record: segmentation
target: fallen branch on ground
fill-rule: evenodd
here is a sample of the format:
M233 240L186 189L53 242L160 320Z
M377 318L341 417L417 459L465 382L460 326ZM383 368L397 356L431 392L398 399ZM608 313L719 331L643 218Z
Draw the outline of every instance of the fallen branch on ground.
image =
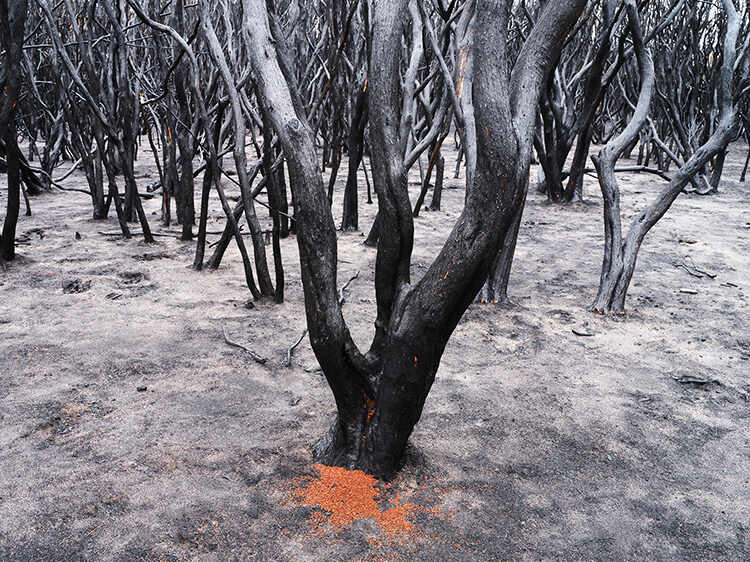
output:
M245 351L257 362L261 364L266 364L267 359L258 354L254 351L243 345L235 342L230 339L227 333L226 327L223 326L222 328L224 339L227 344L241 349Z
M123 233L120 231L106 232L102 231L98 231L98 234L106 236L123 236ZM152 236L170 237L174 235L170 233L161 233L151 232ZM131 235L136 235L134 236L142 235L143 232L131 231Z
M692 259L689 258L691 263L687 264L682 262L674 262L673 264L675 267L684 269L690 275L698 278L702 278L705 276L711 279L715 279L718 275L698 268L692 263Z

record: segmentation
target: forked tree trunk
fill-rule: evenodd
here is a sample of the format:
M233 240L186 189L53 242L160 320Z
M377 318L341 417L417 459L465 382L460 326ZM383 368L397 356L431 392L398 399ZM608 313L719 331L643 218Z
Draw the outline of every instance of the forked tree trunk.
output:
M379 204L380 235L376 269L376 294L378 309L375 338L366 356L358 350L343 319L336 286L336 235L311 131L303 116L295 113L288 87L273 53L264 0L243 0L244 24L250 37L249 50L260 102L268 112L288 159L290 178L294 185L302 279L311 345L335 398L338 416L329 433L314 448L315 457L322 462L361 469L387 479L400 467L406 445L422 411L449 337L477 293L522 204L528 177L531 135L539 93L550 72L559 45L585 6L585 0L566 0L547 4L528 38L508 80L507 40L508 14L504 2L479 0L476 13L476 62L474 88L477 140L477 173L463 211L439 255L418 283L412 285L409 276L413 229L403 153L396 144L400 93L399 57L406 0L373 4L373 44L369 78L373 168Z
M731 0L723 0L723 5L728 17L721 75L721 108L718 125L711 136L675 174L669 184L646 209L636 215L626 236L622 235L619 192L614 172L615 163L631 140L636 137L647 118L648 106L653 88L653 64L642 43L634 0L627 0L627 6L641 71L641 92L634 116L624 131L594 158L604 199L605 251L599 290L591 310L600 313L624 314L626 296L634 271L639 250L647 233L667 211L692 178L701 173L710 159L726 150L727 145L735 136L740 122L736 115L732 94L733 70L736 54L736 44L739 31L739 17Z
M615 166L618 160L639 136L647 120L654 88L655 76L653 61L644 43L637 9L634 0L626 0L630 33L632 37L640 72L641 89L637 105L629 122L621 133L600 150L599 154L592 158L597 171L604 202L605 246L599 292L591 309L600 313L608 312L623 313L625 294L627 290L627 271L631 270L636 263L627 263L625 242L623 238L621 220L620 194L615 173Z

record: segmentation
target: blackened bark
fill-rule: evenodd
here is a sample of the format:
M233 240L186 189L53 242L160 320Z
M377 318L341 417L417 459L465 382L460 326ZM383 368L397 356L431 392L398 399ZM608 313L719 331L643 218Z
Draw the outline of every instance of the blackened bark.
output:
M748 151L743 169L741 173L739 181L743 184L746 180L746 176L748 168L750 164L750 148L748 148Z
M525 204L522 203L516 214L505 238L501 249L492 265L486 282L476 297L476 302L483 304L510 304L507 292L508 284L513 263L521 221Z
M209 200L211 187L214 180L214 170L216 167L214 160L218 147L220 139L220 133L223 114L228 102L226 102L218 106L213 133L205 142L214 144L214 152L208 155L204 173L202 186L198 236L196 247L196 251L193 266L196 270L202 270L205 250Z
M380 233L379 224L379 213L376 213L375 217L365 240L364 245L368 247L377 247L379 237Z
M17 145L17 133L14 113L18 103L21 73L20 63L21 63L27 7L27 0L20 0L13 2L0 2L0 43L5 51L4 57L6 62L4 70L5 85L0 108L0 136L5 142L7 163L8 195L6 213L0 238L0 262L15 260L15 235L20 206L21 174L20 150Z
M428 167L422 182L421 190L413 209L412 214L414 218L418 217L428 191L430 186L430 181L441 157L440 154L442 143L447 135L447 129L444 135L437 139L433 144L428 163ZM442 178L440 180L442 184Z
M319 363L325 374L343 419L353 419L362 408L365 397L373 395L368 364L355 345L345 324L338 298L336 265L337 261L336 232L316 153L311 129L304 116L296 113L288 86L276 58L268 54L273 52L265 0L243 0L243 25L248 34L248 46L259 101L272 123L284 150L294 197L297 239L299 250L306 312L311 344Z
M284 299L284 271L281 257L280 236L280 219L279 208L282 204L280 190L279 177L276 171L272 169L274 151L272 145L272 126L267 115L264 110L264 122L263 166L265 174L270 212L272 220L272 239L276 286L274 296L275 302L282 303Z
M711 193L716 193L720 184L726 158L727 151L725 150L719 153L714 159L711 177L709 181L709 185L711 189Z
M386 343L386 334L399 290L410 283L410 261L413 244L413 219L408 190L408 174L403 160L410 129L406 106L411 102L410 92L401 92L400 50L405 21L403 17L408 5L411 13L414 49L407 74L407 87L413 87L414 78L421 56L421 31L418 27L419 12L414 1L410 4L404 0L399 0L392 5L380 2L373 5L371 15L373 32L369 82L370 86L370 118L371 162L373 181L378 198L378 249L376 261L375 284L377 306L376 333L369 352L378 357ZM397 111L403 104L402 115Z
M175 123L175 134L177 145L179 149L180 177L177 187L179 191L178 206L182 228L181 240L186 241L193 240L193 233L192 229L195 222L195 188L193 164L194 151L192 139L193 131L186 127L191 118L191 113L187 93L187 86L189 82L187 74L189 70L188 65L183 61L179 61L175 69L174 78L174 88L181 124ZM182 2L177 2L175 6L175 19L178 32L184 34L186 29L184 18L184 7ZM207 138L205 142L210 142Z
M430 211L439 211L441 208L441 202L444 178L445 164L445 159L439 154L436 167L436 175L435 186L433 191L433 195L430 206Z
M607 78L604 77L605 65L611 50L612 29L616 21L614 0L605 0L602 4L602 22L599 35L597 39L598 46L591 68L588 73L585 85L583 107L574 127L578 137L570 170L567 186L565 190L564 199L569 202L577 198L583 200L583 179L593 135L593 126L597 110L601 104L610 81L614 76L616 72L609 71Z
M402 138L395 130L400 87L401 20L407 0L373 5L374 27L370 87L373 164L381 224L376 275L378 319L371 353L363 357L352 340L342 316L336 285L336 236L311 133L303 115L295 113L289 90L272 52L264 0L243 0L245 28L249 31L249 49L260 102L266 109L287 155L297 211L298 241L310 342L333 393L339 415L331 430L314 449L317 460L363 470L387 479L398 469L411 432L419 419L449 337L481 285L524 199L531 153L529 147L539 93L550 72L559 45L584 8L585 0L569 0L547 4L529 37L508 80L506 44L507 14L505 3L483 0L477 5L477 66L474 87L478 155L475 181L461 215L438 257L416 285L410 285L409 274L413 229L405 179L403 148L393 141Z
M3 225L2 235L0 239L0 262L15 260L15 233L19 214L21 182L20 163L18 157L18 150L16 144L16 123L12 121L6 126L5 135L5 142L7 149L7 163L8 195L5 219Z
M592 157L596 168L603 197L604 206L605 246L599 291L591 310L601 313L607 312L624 313L624 294L617 288L627 269L635 264L627 264L625 257L625 244L623 239L621 221L620 193L615 173L616 162L632 143L633 139L637 139L647 121L655 80L654 64L651 55L644 44L637 7L634 0L626 0L630 33L633 41L639 66L641 85L640 95L631 120L620 134L601 149L598 155Z
M287 238L290 233L289 202L288 201L286 180L284 170L284 162L282 161L276 172L277 176L278 194L278 204L277 209L280 211L279 216L280 223L279 228L279 232L280 238ZM278 158L282 152L280 148L277 153Z
M359 229L358 218L358 189L357 172L362 161L364 149L364 135L368 117L368 95L365 81L358 89L350 126L348 142L348 170L347 181L344 194L342 229L355 231Z
M245 149L246 130L239 93L208 14L204 14L201 20L201 27L209 48L209 52L220 73L229 96L230 106L232 113L234 137L234 148L233 153L237 175L239 181L246 221L250 230L254 253L255 263L259 289L261 296L273 296L274 292L268 268L264 242L259 221L255 210L254 199L251 194ZM230 223L235 219L225 202L218 184L217 189L220 195L225 212ZM241 240L241 236L237 236L239 246L245 260ZM254 293L251 282L252 274L248 273L248 285ZM270 145L263 150L270 153ZM250 265L246 262L245 267L249 270Z

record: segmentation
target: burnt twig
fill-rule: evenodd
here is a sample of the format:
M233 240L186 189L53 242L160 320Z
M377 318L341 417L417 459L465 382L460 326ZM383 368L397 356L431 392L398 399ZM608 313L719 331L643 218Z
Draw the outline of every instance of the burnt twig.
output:
M359 277L360 272L359 271L349 279L339 290L339 305L342 307L345 301L345 297L344 292L353 281Z
M287 352L286 357L283 364L284 367L291 367L291 362L292 354L294 350L302 341L309 331L306 327L298 339L293 345L288 348Z
M266 364L267 359L263 357L254 351L243 345L238 343L231 340L230 339L227 333L226 327L222 326L222 328L224 339L227 344L241 349L245 351L257 362L261 364Z

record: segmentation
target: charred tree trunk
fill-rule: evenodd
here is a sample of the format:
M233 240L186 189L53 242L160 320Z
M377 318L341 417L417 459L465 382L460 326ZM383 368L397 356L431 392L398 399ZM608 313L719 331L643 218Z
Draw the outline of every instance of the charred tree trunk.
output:
M491 266L487 280L475 299L479 304L510 304L507 292L508 283L515 253L520 226L524 208L523 202L516 214L505 238L501 249Z
M636 215L626 236L622 235L619 210L619 191L614 173L614 164L630 140L637 135L646 119L650 92L653 88L653 64L649 55L638 38L640 34L634 0L628 0L627 5L635 42L641 43L637 50L641 72L641 93L633 118L624 131L601 151L594 161L605 201L605 253L599 290L592 309L599 313L624 314L626 296L634 271L639 250L646 235L666 212L692 178L704 171L706 165L712 158L725 151L728 144L735 136L740 124L733 101L732 89L737 40L740 26L740 19L731 0L722 0L727 17L720 85L720 112L718 124L711 136L675 174L669 184L646 209Z
M358 189L357 172L361 164L364 150L364 135L368 117L368 95L364 83L358 90L351 122L348 143L348 170L347 181L344 194L342 230L349 231L355 231L359 229L358 218Z
M254 199L251 194L249 177L247 171L247 160L245 148L246 129L239 94L233 77L224 56L213 26L207 14L203 14L201 21L202 30L208 44L211 56L219 70L229 96L230 106L232 112L234 136L234 149L233 154L243 202L246 220L251 233L258 283L261 296L274 296L274 290L270 277L261 227L255 210ZM233 216L227 205L224 204L224 197L217 185L228 220L232 222ZM237 235L238 245L241 245L241 236ZM270 153L271 147L267 146L264 150ZM244 265L248 268L249 264Z
M20 150L17 145L17 137L15 117L14 113L18 103L20 84L22 51L23 47L25 23L27 15L27 0L12 1L0 1L0 43L5 51L5 67L3 71L5 86L0 107L0 136L5 142L7 160L8 194L6 213L0 238L0 262L15 260L15 235L20 206L21 174Z
M380 229L379 212L376 214L367 236L364 242L365 246L374 248L378 246L377 245L380 233Z
M8 149L7 162L8 195L5 219L3 224L2 235L0 239L0 262L15 260L15 236L20 206L21 177L19 160L17 155L18 151L16 144L16 126L13 120L5 126L5 144Z
M280 238L287 238L290 233L289 203L287 193L287 187L284 169L284 162L282 161L277 171L278 201L279 221L280 219L279 232ZM280 148L277 153L277 157L281 156L282 152Z
M284 299L284 271L281 257L280 236L280 217L279 208L282 202L280 192L282 188L279 184L277 172L272 168L274 151L272 144L272 128L269 117L264 113L264 124L263 165L265 174L268 199L272 221L272 239L276 286L274 297L275 302L282 303ZM247 195L252 197L252 193Z
M722 178L727 151L721 151L714 159L711 177L709 181L710 191L712 193L718 192L718 188Z
M296 191L298 240L310 342L335 398L338 416L329 433L313 449L318 461L360 469L385 479L398 470L411 432L419 419L446 344L457 323L479 289L523 201L531 154L528 148L541 86L549 75L556 47L573 25L585 4L583 0L548 3L525 45L508 81L506 43L507 11L501 3L481 0L477 7L477 60L484 62L476 70L474 90L477 127L478 158L475 183L462 214L436 260L418 283L412 287L409 276L413 229L402 151L392 140L402 138L395 129L400 96L399 57L405 1L373 4L373 38L370 83L370 102L374 181L378 193L380 233L376 271L377 320L376 334L368 354L362 355L352 340L342 316L336 288L336 242L334 226L309 126L294 110L289 91L275 57L267 55L270 42L263 0L243 0L245 24L251 38L249 47L260 103L275 108L269 115L286 153Z
M620 314L624 312L624 302L627 285L620 284L626 274L626 268L631 269L635 264L626 262L621 220L620 193L615 174L615 166L617 161L640 134L647 120L654 87L655 76L652 58L644 43L637 9L634 0L626 0L630 33L633 40L639 65L641 89L638 101L631 120L620 134L601 149L597 156L592 157L598 176L604 202L605 247L599 291L592 309L598 313L612 312Z
M439 211L441 208L441 204L445 166L445 160L439 152L436 168L436 175L435 186L433 191L433 195L430 206L430 211Z
M740 182L743 183L746 181L746 176L748 168L750 164L750 149L749 147L748 152L745 161L745 163L739 179Z

